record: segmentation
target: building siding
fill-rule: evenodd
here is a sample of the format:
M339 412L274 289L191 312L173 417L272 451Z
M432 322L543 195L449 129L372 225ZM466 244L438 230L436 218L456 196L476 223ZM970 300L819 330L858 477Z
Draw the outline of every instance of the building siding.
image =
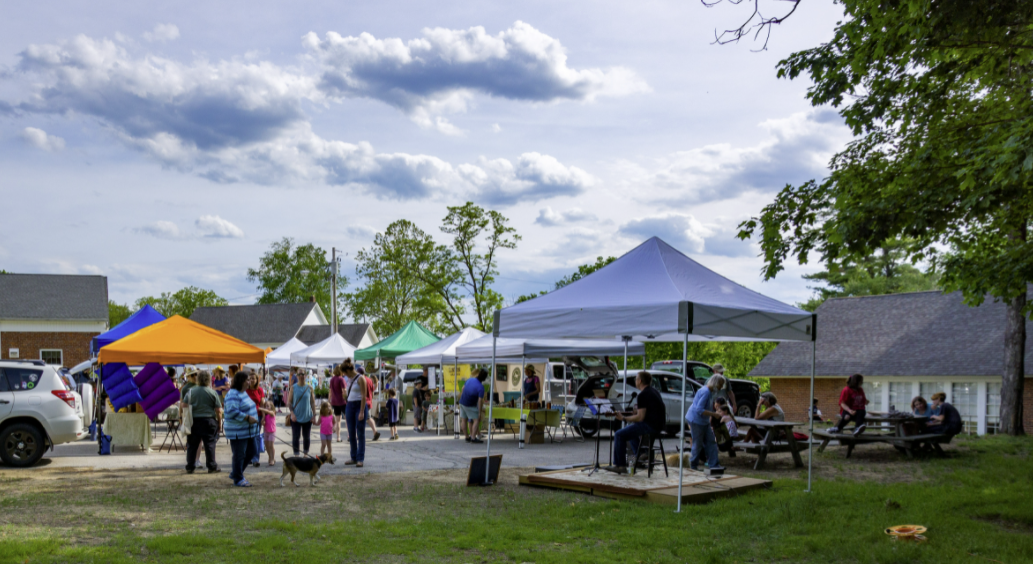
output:
M9 353L11 348L19 348L19 359L40 359L40 349L60 349L62 353L62 361L64 366L69 367L90 359L89 350L90 340L101 333L69 332L2 332L0 336L0 358L6 360L10 359Z

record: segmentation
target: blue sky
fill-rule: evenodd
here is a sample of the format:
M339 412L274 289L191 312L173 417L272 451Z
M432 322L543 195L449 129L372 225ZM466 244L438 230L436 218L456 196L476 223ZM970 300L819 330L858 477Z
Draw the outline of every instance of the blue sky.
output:
M557 278L599 255L618 255L656 234L711 268L765 294L793 303L810 295L799 275L816 267L791 267L773 282L761 282L757 245L734 239L737 223L758 212L783 185L823 176L829 157L850 138L837 115L828 109L812 109L804 98L807 82L776 79L775 64L790 53L825 41L841 15L831 3L806 3L774 33L766 51L754 52L761 44L713 45L714 31L739 24L748 8L724 5L709 9L697 2L305 2L188 2L157 4L99 1L8 6L0 28L0 187L6 205L4 237L0 238L0 267L15 272L98 273L108 275L111 298L124 302L191 284L212 289L236 303L252 303L256 289L244 277L270 243L285 236L354 254L392 221L406 217L435 235L448 206L471 200L503 212L524 238L518 249L501 254L499 289L508 297L550 287Z

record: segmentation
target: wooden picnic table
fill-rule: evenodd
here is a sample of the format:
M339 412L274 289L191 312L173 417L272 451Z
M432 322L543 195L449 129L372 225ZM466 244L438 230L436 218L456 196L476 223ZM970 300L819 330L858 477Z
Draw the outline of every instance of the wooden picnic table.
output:
M827 431L814 430L814 435L823 439L818 451L822 453L831 440L837 440L842 445L848 446L846 456L848 459L856 445L870 443L886 443L903 452L910 458L914 458L915 452L927 445L932 447L941 457L945 454L940 446L940 442L950 442L946 434L927 433L907 435L905 426L909 423L923 423L930 418L923 416L890 415L871 415L866 417L866 421L879 426L867 428L873 432L866 432L856 436L851 432L831 433Z
M765 431L763 439L760 443L742 442L732 443L735 449L759 455L753 468L757 470L762 467L769 453L791 452L796 467L802 467L803 463L800 454L801 446L795 439L793 435L793 428L804 423L755 419L740 417L734 417L738 426L747 425ZM782 433L786 438L782 441L776 440Z

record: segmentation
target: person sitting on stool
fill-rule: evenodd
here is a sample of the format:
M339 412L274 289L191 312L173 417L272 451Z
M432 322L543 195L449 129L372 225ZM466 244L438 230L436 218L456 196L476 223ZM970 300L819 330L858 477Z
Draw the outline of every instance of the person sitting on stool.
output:
M660 393L652 385L652 375L646 371L642 371L637 374L635 385L639 392L637 396L637 408L635 414L628 416L618 413L615 418L619 421L625 421L632 424L626 426L615 433L614 438L613 465L605 469L620 474L627 473L627 449L629 445L634 452L638 452L640 437L647 434L653 437L658 436L665 426L666 420L666 410Z

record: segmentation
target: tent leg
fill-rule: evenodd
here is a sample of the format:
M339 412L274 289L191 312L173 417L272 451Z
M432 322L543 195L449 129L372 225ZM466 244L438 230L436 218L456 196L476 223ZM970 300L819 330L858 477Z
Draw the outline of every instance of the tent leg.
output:
M685 456L684 452L686 428L686 421L685 417L686 411L686 394L688 386L688 379L686 367L687 365L687 355L688 333L686 331L683 347L683 389L681 401L681 413L680 417L681 423L680 446L679 451L679 471L678 492L677 507L676 512L680 512L682 502L684 463Z
M460 411L459 397L460 397L458 382L458 364L457 359L454 362L454 439L459 439L461 435L461 431L460 426L462 421Z
M492 429L493 422L492 415L494 392L494 385L496 370L496 362L497 336L493 336L493 343L490 382L488 421L488 434L486 444L486 450L485 473L484 485L490 485L490 461Z
M813 414L815 377L816 340L812 340L811 370L810 381L810 402L808 406L809 430L808 453L808 480L806 492L811 492L812 482L813 452L814 420Z
M524 388L522 380L525 376L526 364L526 357L522 357L520 379L521 377L520 389L521 393L520 398L520 414L519 431L518 448L522 449L526 446L524 441L526 434L526 417L523 412L525 399L524 394Z
M627 379L628 373L628 343L630 340L630 336L623 336L622 339L624 342L624 376L622 390L622 402L627 402Z

